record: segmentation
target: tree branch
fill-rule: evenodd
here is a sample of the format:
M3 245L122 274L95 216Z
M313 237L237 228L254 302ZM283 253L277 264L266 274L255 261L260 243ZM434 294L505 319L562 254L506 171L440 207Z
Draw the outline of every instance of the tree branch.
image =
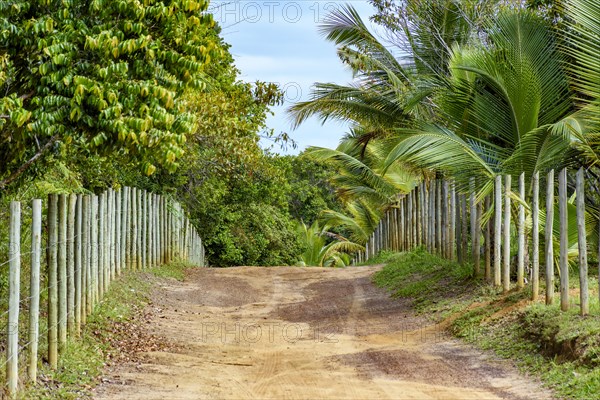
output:
M35 161L41 157L43 153L49 149L58 139L58 135L51 138L35 155L22 165L13 173L7 178L0 182L0 189L4 188L15 180L32 165Z

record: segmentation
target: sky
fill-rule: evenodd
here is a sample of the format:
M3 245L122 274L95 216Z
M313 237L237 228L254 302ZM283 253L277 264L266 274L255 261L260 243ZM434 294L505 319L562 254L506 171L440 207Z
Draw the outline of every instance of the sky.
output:
M373 10L366 0L342 1L328 1L306 0L297 1L245 0L211 0L211 7L214 17L223 29L222 36L232 46L230 50L241 73L240 79L251 82L257 80L278 83L284 92L285 103L273 109L275 115L268 118L267 126L274 129L276 133L287 132L298 145L296 149L281 150L277 146L273 150L281 153L296 154L308 146L337 147L339 140L348 130L347 124L335 121L328 122L323 126L316 116L303 123L299 128L292 130L291 121L285 110L295 102L309 99L311 85L317 82L349 83L352 79L350 71L343 66L337 57L335 46L326 40L318 31L318 25L330 11L345 3L349 3L357 9L369 27L368 17L373 14ZM271 145L263 142L263 146Z

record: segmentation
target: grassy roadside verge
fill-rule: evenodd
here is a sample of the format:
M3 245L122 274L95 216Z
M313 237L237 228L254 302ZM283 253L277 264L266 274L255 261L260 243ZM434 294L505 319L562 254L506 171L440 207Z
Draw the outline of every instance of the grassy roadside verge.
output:
M28 399L91 399L91 390L100 383L101 375L104 367L118 361L134 361L137 352L158 349L166 345L162 340L145 332L144 326L153 314L147 306L151 305L151 293L161 279L172 278L183 281L185 269L191 267L184 263L173 263L145 271L128 271L112 283L109 290L90 316L82 330L81 337L70 341L64 352L59 358L58 370L51 370L45 362L39 369L38 383L34 385L29 384L19 392L19 398ZM40 347L40 354L45 354L45 349Z
M578 316L578 307L574 306L569 312L560 312L558 303L548 306L539 302L531 303L528 290L510 292L506 295L497 294L494 289L483 283L470 278L471 266L462 265L438 258L421 249L406 253L383 253L369 263L385 263L384 268L373 276L374 284L388 289L393 296L412 298L415 310L436 322L446 322L450 332L482 349L491 350L501 357L513 359L522 370L540 377L545 384L555 390L561 398L583 400L596 399L600 390L600 308L598 301L597 284L590 280L590 288L595 288L591 295L591 316L584 317ZM590 271L590 276L595 275L596 271ZM579 281L575 277L572 282Z

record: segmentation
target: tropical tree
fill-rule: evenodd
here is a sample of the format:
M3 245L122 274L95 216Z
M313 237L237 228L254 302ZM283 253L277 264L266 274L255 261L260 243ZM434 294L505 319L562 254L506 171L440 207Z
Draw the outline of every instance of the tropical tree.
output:
M308 226L303 222L298 223L297 229L300 239L305 250L300 256L298 265L305 266L334 267L342 267L348 265L351 260L350 254L365 249L361 245L354 243L339 235L329 231L327 226L320 226L319 222L315 221L312 225Z
M0 157L5 161L0 168L1 185L5 185L16 178L45 153L53 150L58 156L61 146L77 146L95 153L114 154L143 162L144 173L151 174L158 165L172 171L183 153L185 138L193 129L193 116L183 108L182 95L186 88L205 88L204 69L213 60L221 56L222 49L217 46L212 16L205 13L209 1L174 0L166 3L154 0L144 2L96 0L88 2L48 0L16 1L0 3Z

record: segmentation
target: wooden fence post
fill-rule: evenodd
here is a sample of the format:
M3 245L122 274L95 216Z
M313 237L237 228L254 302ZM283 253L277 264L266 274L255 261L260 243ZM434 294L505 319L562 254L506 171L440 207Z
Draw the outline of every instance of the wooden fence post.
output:
M99 246L98 237L99 222L98 218L99 200L98 196L93 195L91 199L92 200L91 209L91 216L90 220L91 224L91 271L90 282L92 289L91 296L92 300L91 304L93 308L99 299L98 275L99 267Z
M115 254L114 267L112 271L113 279L120 275L120 272L122 260L122 226L123 222L122 213L122 189L115 192Z
M492 219L490 218L487 222L485 226L484 236L485 246L484 253L485 275L485 279L487 283L492 283L491 258L491 231ZM490 197L486 195L484 203L484 207L486 211L490 209L491 205Z
M140 220L141 224L141 261L142 269L146 269L148 267L146 254L147 248L147 214L148 210L147 197L147 193L144 189L141 193L141 216Z
M9 302L7 332L7 353L6 374L9 396L14 397L17 391L18 380L19 322L20 286L20 275L21 255L20 240L21 218L21 207L20 202L12 201L10 204L9 247L8 258L9 256Z
M553 242L553 230L554 208L554 170L551 170L547 176L546 207L545 238L545 253L546 257L545 261L546 265L546 304L548 305L552 304L554 296L554 265Z
M87 314L91 311L90 294L90 282L91 245L90 241L91 237L90 230L90 217L91 213L90 206L90 196L83 196L82 211L82 256L83 254L82 263L81 292L82 297L81 310L81 324L86 324Z
M539 171L536 171L532 179L532 233L532 300L536 301L539 295Z
M460 198L461 202L461 211L462 215L461 228L461 243L463 263L467 260L468 248L468 225L467 200L466 195L462 194Z
M586 236L585 211L585 196L584 173L583 168L580 168L577 173L576 180L576 193L577 215L578 237L579 261L580 298L580 314L583 316L589 314L589 302L588 279L587 247Z
M518 183L520 200L518 207L518 228L517 226L518 234L518 248L517 277L517 288L520 290L524 288L524 273L525 251L525 209L524 205L525 199L525 174L524 172L520 174Z
M567 197L567 171L565 167L559 173L559 208L560 230L560 262L559 260L560 270L561 310L566 312L569 308L569 282L568 259L568 220Z
M495 198L494 205L495 209L494 220L494 286L501 286L501 258L502 214L502 186L501 175L495 176Z
M121 191L121 224L120 247L120 263L117 269L117 274L121 274L127 267L128 251L127 243L128 227L129 199L129 192L128 187L123 187Z
M139 268L138 259L138 189L134 188L131 188L131 217L132 221L131 228L131 233L132 237L131 242L131 259L132 257L131 265L131 269L136 270Z
M52 369L56 369L58 362L58 339L57 335L58 313L58 280L57 241L58 237L57 222L57 218L58 196L54 194L48 194L48 251L47 256L48 274L48 361Z
M75 324L75 334L79 337L81 333L81 325L82 303L83 298L82 293L82 284L84 252L83 231L83 195L77 195L76 212L75 246L75 318L74 316Z
M442 226L443 222L442 217L442 182L439 180L437 180L436 185L436 230L436 250L438 255L443 256L443 251L444 245L442 241Z
M474 179L472 179L471 182L470 205L471 238L472 251L473 271L473 275L476 279L480 274L480 242L479 238L480 234L479 229L477 225L478 219L478 214L476 198Z
M448 183L445 179L442 181L441 196L441 247L440 255L444 258L448 259L448 234L449 226L448 203Z
M506 293L509 291L510 287L510 231L511 207L510 195L511 193L511 175L505 175L505 192L504 205L503 244L503 292Z
M73 335L75 331L75 250L75 224L77 196L74 194L70 194L68 200L67 238L68 251L67 252L67 331L68 335Z
M60 193L58 205L58 327L59 353L63 352L66 344L67 336L67 249L67 196Z
M455 182L453 181L450 188L450 200L449 213L450 217L449 240L449 260L455 260L456 238L456 193Z
M105 254L105 250L106 244L105 240L106 226L106 202L105 200L106 196L104 192L99 195L98 199L98 269L98 273L97 275L99 292L99 296L98 300L102 299L104 292L104 282Z
M136 201L137 223L137 260L136 267L139 271L143 268L142 261L142 253L144 252L142 248L142 218L144 212L142 208L142 189L136 189L136 195L137 203Z
M30 280L29 330L29 359L28 374L30 382L36 382L37 378L38 348L39 326L39 311L40 289L40 270L41 248L42 222L42 201L36 198L32 203L32 218L31 241Z
M112 281L114 277L115 259L115 214L116 216L114 197L115 199L115 193L113 189L109 187L108 194L108 245L109 243L108 252L108 258L107 271L105 281L107 285L106 291L108 290L108 286Z

